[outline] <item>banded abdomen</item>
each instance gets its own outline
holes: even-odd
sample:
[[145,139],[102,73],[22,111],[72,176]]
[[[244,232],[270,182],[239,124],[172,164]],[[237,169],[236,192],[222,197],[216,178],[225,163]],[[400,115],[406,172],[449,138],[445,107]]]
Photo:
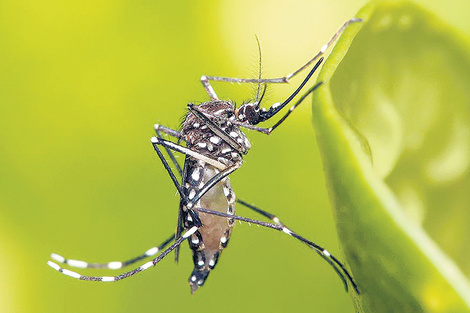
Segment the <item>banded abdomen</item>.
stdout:
[[[194,270],[188,279],[193,293],[198,287],[203,285],[210,271],[214,268],[223,249],[228,245],[234,220],[203,213],[197,213],[203,225],[189,240],[189,245],[193,254]],[[212,188],[196,203],[195,208],[203,208],[230,214],[235,214],[235,197],[231,187],[229,177],[217,184]],[[189,199],[193,198],[198,190],[198,186],[202,186],[219,171],[212,166],[207,164],[202,161],[196,161],[192,160],[190,166],[187,166],[188,172],[186,187]],[[187,211],[187,207],[183,207],[185,214],[185,228],[188,229],[193,226],[192,219]]]

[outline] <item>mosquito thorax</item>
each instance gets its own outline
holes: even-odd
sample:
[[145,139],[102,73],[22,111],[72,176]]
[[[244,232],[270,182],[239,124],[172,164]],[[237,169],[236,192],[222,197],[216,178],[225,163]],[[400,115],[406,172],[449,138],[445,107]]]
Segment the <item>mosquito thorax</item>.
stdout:
[[[235,105],[233,102],[221,100],[213,100],[196,105],[189,106],[204,114],[214,125],[213,127],[196,116],[190,111],[187,115],[183,123],[182,132],[183,137],[187,144],[187,147],[207,156],[217,160],[229,166],[242,159],[242,155],[246,153],[252,147],[247,137],[235,123],[237,119],[235,112]],[[215,125],[217,131],[213,130]]]

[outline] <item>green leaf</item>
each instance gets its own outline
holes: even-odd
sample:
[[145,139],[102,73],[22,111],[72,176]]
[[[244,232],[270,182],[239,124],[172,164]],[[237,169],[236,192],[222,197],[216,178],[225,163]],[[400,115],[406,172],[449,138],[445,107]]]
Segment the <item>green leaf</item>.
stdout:
[[[469,271],[470,173],[470,50],[467,42],[432,15],[411,2],[399,1],[371,2],[357,14],[364,22],[350,25],[339,40],[318,77],[324,84],[314,95],[313,120],[340,241],[348,264],[361,292],[359,296],[353,295],[357,312],[470,312],[470,285],[460,268]],[[448,255],[458,262],[458,267]]]

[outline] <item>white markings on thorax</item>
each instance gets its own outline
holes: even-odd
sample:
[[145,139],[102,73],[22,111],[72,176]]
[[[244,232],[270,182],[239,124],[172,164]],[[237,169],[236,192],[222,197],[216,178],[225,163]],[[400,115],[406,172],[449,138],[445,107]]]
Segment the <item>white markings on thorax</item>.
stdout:
[[228,153],[232,151],[232,148],[228,147],[226,147],[222,149],[221,152],[223,154],[224,154]]
[[214,144],[218,145],[222,141],[220,137],[215,136],[211,136],[209,140]]
[[213,115],[218,116],[222,114],[220,113],[224,113],[229,111],[226,109],[220,109],[220,110],[213,112]]

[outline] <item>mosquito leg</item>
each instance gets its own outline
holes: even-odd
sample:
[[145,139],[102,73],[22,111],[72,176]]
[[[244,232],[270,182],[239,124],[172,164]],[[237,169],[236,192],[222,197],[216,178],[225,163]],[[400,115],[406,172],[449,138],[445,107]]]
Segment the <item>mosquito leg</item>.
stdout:
[[212,80],[216,80],[212,78],[214,77],[202,75],[200,79],[203,86],[205,90],[211,99],[212,100],[219,100],[216,93],[215,92],[209,81]]
[[[167,134],[180,140],[182,139],[181,136],[180,132],[164,126],[155,123],[154,128],[158,138],[163,139],[163,138],[160,132],[161,131]],[[182,176],[182,170],[173,153],[167,146],[164,147],[170,159],[179,173],[181,178]]]
[[275,215],[263,210],[240,199],[236,199],[236,202],[250,209],[267,218],[271,220],[276,224],[280,226],[284,226],[282,222]]
[[151,140],[153,146],[163,165],[167,171],[177,190],[181,198],[185,198],[185,194],[182,187],[178,181],[167,161],[160,150],[158,146],[159,144],[163,145],[162,142],[167,142],[173,144],[171,145],[179,146],[175,144],[157,137],[152,137]]
[[99,268],[114,269],[112,270],[123,268],[135,263],[141,260],[155,255],[162,250],[171,242],[174,240],[174,235],[170,237],[158,246],[153,247],[147,250],[145,253],[133,258],[126,261],[115,261],[104,263],[91,263],[84,261],[71,259],[67,259],[60,255],[53,253],[51,254],[51,258],[59,263],[66,264],[72,267],[81,268]]
[[154,124],[154,129],[159,137],[161,137],[160,135],[160,131],[178,139],[179,140],[183,140],[183,139],[180,132],[178,131],[167,127],[159,124]]
[[[245,201],[238,199],[237,198],[237,202],[268,218],[272,220],[275,224],[280,226],[280,228],[275,228],[282,231],[285,226],[275,215],[254,206],[245,202]],[[323,254],[323,253],[316,249],[313,250],[322,257],[327,262],[332,266],[335,271],[340,277],[345,285],[346,292],[348,290],[348,286],[344,276],[339,268],[334,264],[332,260],[331,260]],[[261,226],[269,227],[271,227],[267,225],[263,225]],[[354,287],[354,282],[351,281],[351,282]]]
[[65,269],[61,267],[52,261],[47,261],[48,265],[59,272],[76,279],[88,281],[92,281],[113,282],[125,279],[146,270],[151,267],[154,266],[168,255],[172,251],[179,246],[180,246],[183,241],[187,239],[197,231],[198,227],[194,226],[187,231],[180,237],[176,239],[174,243],[155,258],[139,267],[125,273],[115,276],[88,276],[82,275],[76,272]]
[[195,158],[203,161],[216,167],[220,169],[226,169],[227,167],[222,163],[207,157],[201,154],[167,140],[157,137],[152,137],[151,140],[153,146],[156,152],[168,173],[178,191],[179,195],[184,200],[186,196],[181,185],[180,184],[177,179],[167,161],[158,147],[159,145],[184,154],[189,155]]
[[357,285],[351,275],[341,262],[334,256],[322,247],[297,234],[285,226],[281,224],[276,224],[268,223],[252,219],[216,211],[210,210],[203,208],[194,208],[195,210],[200,212],[242,221],[281,231],[295,238],[305,244],[311,248],[321,256],[332,267],[342,280],[345,286],[346,291],[348,291],[348,285],[347,281],[349,281],[355,290],[359,295],[359,291]]
[[240,78],[236,78],[216,76],[202,76],[201,81],[206,91],[212,100],[218,100],[217,96],[214,91],[211,85],[210,86],[210,81],[228,82],[237,83],[288,83],[290,79],[298,74],[308,67],[325,53],[328,49],[336,40],[346,28],[349,24],[358,22],[362,22],[362,19],[356,18],[352,18],[344,23],[339,29],[332,37],[320,50],[317,54],[316,54],[302,66],[295,71],[282,77],[274,78],[256,79]]
[[338,38],[347,27],[348,25],[353,23],[362,22],[363,20],[359,18],[352,18],[344,23],[332,37],[320,50],[313,58],[308,61],[301,67],[297,70],[285,76],[284,78],[288,81],[306,68],[325,53],[328,49]]
[[[280,227],[285,227],[285,225],[281,222],[277,216],[261,209],[242,200],[238,199],[237,198],[237,202],[245,206],[261,215],[266,217],[270,219],[277,225],[282,226]],[[315,250],[319,255],[323,257],[326,261],[332,265],[340,276],[343,277],[341,273],[342,272],[338,272],[338,268],[332,264],[331,263],[332,261],[330,260],[317,250]],[[347,290],[347,285],[346,288]]]
[[[154,128],[158,138],[163,139],[161,135],[160,131],[165,133],[180,140],[184,140],[179,131],[163,126],[155,123]],[[174,237],[176,238],[180,237],[184,229],[183,224],[183,205],[184,204],[180,203],[179,208],[177,223],[176,229]],[[182,181],[185,181],[184,172],[181,167],[177,161],[173,152],[171,149],[165,146],[165,149],[175,167],[179,173]],[[177,263],[179,259],[179,246],[175,250],[175,262]],[[187,162],[184,162],[185,166],[186,166]]]

